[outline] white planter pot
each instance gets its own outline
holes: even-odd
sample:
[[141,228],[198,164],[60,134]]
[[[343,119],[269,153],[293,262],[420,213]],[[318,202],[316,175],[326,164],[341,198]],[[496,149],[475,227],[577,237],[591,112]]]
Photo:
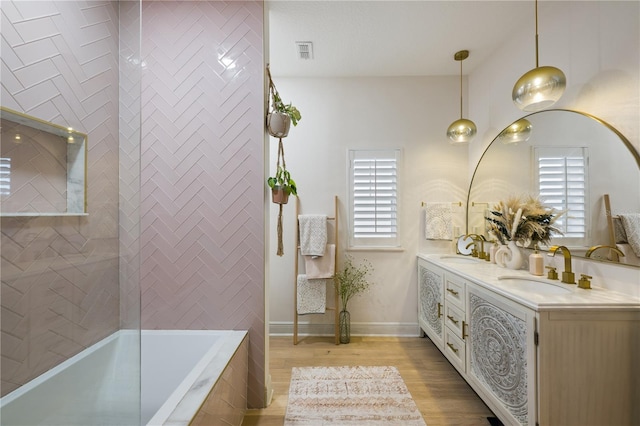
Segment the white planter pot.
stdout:
[[267,115],[266,122],[268,133],[272,136],[278,138],[282,138],[287,136],[290,128],[291,123],[291,119],[289,115],[282,113],[276,112],[272,112]]

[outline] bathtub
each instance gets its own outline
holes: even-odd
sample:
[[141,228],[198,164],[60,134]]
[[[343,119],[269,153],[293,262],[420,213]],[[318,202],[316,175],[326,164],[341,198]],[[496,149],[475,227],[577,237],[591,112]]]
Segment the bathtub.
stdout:
[[203,425],[232,424],[240,425],[246,411],[246,394],[248,359],[247,331],[194,331],[142,330],[141,335],[141,350],[138,349],[138,332],[121,330],[106,338],[10,393],[0,400],[0,421],[3,426],[63,425],[67,426],[114,425]]

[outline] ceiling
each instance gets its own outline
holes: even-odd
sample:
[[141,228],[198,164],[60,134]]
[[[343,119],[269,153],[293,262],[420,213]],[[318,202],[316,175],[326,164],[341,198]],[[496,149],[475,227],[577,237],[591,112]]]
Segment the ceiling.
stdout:
[[[530,30],[532,55],[534,50],[535,14],[534,2],[529,0],[495,1],[461,1],[457,0],[439,1],[424,0],[406,1],[341,1],[331,0],[309,1],[305,0],[283,1],[265,1],[268,12],[270,69],[274,76],[291,77],[397,76],[459,75],[461,66],[453,58],[454,52],[465,49],[470,51],[469,58],[463,61],[463,74],[467,74],[489,57],[496,48],[511,37],[514,31]],[[295,41],[313,41],[313,60],[298,59]],[[542,16],[543,2],[538,7]]]

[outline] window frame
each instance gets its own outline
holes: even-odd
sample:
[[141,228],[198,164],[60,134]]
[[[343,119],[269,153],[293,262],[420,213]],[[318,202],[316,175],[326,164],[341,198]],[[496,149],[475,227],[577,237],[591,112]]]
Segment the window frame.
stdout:
[[[362,149],[347,148],[347,163],[348,221],[348,250],[378,250],[382,251],[397,250],[402,250],[400,234],[400,195],[401,185],[402,149],[398,148]],[[388,225],[395,231],[380,231],[378,236],[373,235],[365,237],[356,235],[355,201],[356,197],[354,164],[358,161],[376,161],[374,160],[388,161],[393,160],[395,164],[395,173],[393,177],[395,187],[391,202],[392,210],[392,224]]]

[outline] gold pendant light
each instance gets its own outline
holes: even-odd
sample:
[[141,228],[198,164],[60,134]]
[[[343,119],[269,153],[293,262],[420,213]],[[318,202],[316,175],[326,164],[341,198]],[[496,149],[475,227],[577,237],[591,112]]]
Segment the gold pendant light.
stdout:
[[532,125],[527,119],[523,118],[516,121],[503,130],[498,136],[498,139],[504,144],[516,144],[522,142],[526,142],[530,138],[532,129]]
[[542,110],[549,107],[558,101],[564,92],[566,85],[566,78],[564,74],[560,69],[550,66],[539,67],[538,54],[538,1],[535,0],[535,41],[536,67],[523,75],[515,84],[512,93],[512,98],[517,107],[524,111],[533,112]]
[[470,120],[462,118],[462,61],[469,56],[469,50],[463,50],[455,53],[454,58],[455,60],[460,62],[460,119],[456,120],[448,127],[447,134],[452,144],[461,144],[470,142],[477,132],[476,125]]

